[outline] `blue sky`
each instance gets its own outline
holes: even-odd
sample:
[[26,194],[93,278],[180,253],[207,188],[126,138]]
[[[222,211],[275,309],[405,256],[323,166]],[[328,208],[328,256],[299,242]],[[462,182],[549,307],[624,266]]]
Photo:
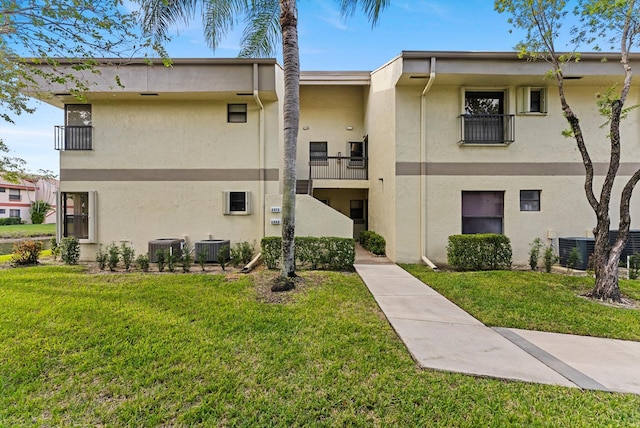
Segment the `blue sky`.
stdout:
[[[519,38],[510,32],[506,16],[493,11],[493,0],[392,0],[390,6],[383,13],[377,26],[372,27],[363,15],[358,13],[347,19],[342,18],[336,0],[299,0],[299,43],[302,70],[373,70],[387,62],[404,50],[465,51],[512,51]],[[43,104],[36,104],[37,110],[36,114],[18,116],[15,125],[0,122],[0,136],[12,151],[12,155],[25,159],[30,170],[46,169],[58,174],[58,152],[53,149],[53,130],[55,125],[62,125],[64,121],[62,110]],[[175,58],[218,57],[236,57],[239,51],[238,42],[243,28],[238,29],[229,35],[216,52],[212,52],[204,40],[200,20],[195,20],[188,26],[181,26],[173,36],[173,41],[168,47],[169,54]]]

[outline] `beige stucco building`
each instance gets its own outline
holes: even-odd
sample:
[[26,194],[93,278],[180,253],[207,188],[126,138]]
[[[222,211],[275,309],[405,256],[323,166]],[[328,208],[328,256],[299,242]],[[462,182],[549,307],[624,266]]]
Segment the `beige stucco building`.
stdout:
[[[455,233],[502,232],[512,240],[515,263],[526,263],[530,242],[537,237],[553,244],[559,236],[589,236],[596,220],[584,197],[582,161],[573,141],[561,135],[566,127],[553,81],[544,78],[549,67],[544,63],[521,60],[513,53],[405,52],[372,72],[301,72],[300,96],[301,110],[297,170],[300,194],[297,199],[297,234],[312,236],[357,236],[361,230],[371,229],[386,237],[388,257],[397,262],[446,262],[447,237]],[[282,169],[282,68],[272,59],[177,59],[171,68],[139,62],[104,69],[81,105],[64,87],[51,87],[37,96],[65,109],[64,125],[57,128],[56,144],[60,154],[61,203],[60,233],[81,237],[83,258],[91,258],[99,243],[130,241],[138,253],[145,253],[148,241],[160,238],[229,239],[233,243],[279,234]],[[608,159],[608,141],[595,105],[597,95],[622,78],[622,69],[614,57],[602,63],[602,54],[588,54],[567,69],[566,95],[581,119],[599,179],[603,177]],[[640,111],[634,109],[623,123],[623,150],[617,190],[640,165]],[[640,229],[640,205],[637,190],[632,209],[632,228]],[[627,105],[639,104],[639,91],[634,87]],[[615,208],[612,213],[612,228],[617,226]],[[116,73],[124,87],[114,85]]]

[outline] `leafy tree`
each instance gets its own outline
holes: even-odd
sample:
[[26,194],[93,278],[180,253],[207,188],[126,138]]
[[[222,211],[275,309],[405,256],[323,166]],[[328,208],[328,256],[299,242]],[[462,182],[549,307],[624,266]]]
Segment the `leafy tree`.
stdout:
[[[187,22],[199,12],[203,20],[205,36],[211,48],[215,49],[228,30],[232,29],[240,18],[244,16],[246,25],[241,42],[241,57],[259,57],[273,54],[277,40],[281,37],[282,45],[284,76],[284,95],[283,108],[284,130],[284,160],[282,216],[282,264],[279,285],[273,287],[275,291],[288,290],[294,287],[292,278],[296,276],[294,262],[296,163],[300,108],[299,93],[299,77],[300,73],[297,22],[297,0],[217,0],[201,1],[185,0],[177,1],[137,0],[141,5],[143,16],[144,29],[155,36],[155,40],[159,43],[166,38],[170,27],[177,22]],[[359,6],[373,24],[377,22],[380,12],[389,4],[389,0],[339,0],[343,15],[352,15]]]
[[[129,13],[123,10],[122,0],[0,0],[0,117],[9,122],[12,116],[33,111],[23,90],[41,80],[58,83],[66,83],[71,92],[79,96],[91,84],[89,79],[82,77],[84,71],[88,75],[97,72],[97,66],[105,63],[95,58],[108,57],[128,57],[139,49],[147,49],[151,44],[150,39],[143,39],[135,32],[138,27],[136,13]],[[60,67],[56,58],[73,59],[73,68]],[[164,53],[156,44],[156,51]],[[35,66],[47,64],[47,68]]]
[[[565,0],[496,0],[494,4],[497,12],[510,14],[509,22],[516,28],[527,31],[525,37],[517,46],[520,56],[535,60],[546,60],[551,66],[550,75],[556,83],[563,112],[570,129],[566,134],[574,138],[582,158],[585,170],[585,181],[584,186],[586,197],[596,216],[594,257],[595,285],[589,296],[599,299],[617,301],[621,300],[618,282],[618,263],[629,234],[630,220],[630,200],[634,189],[640,178],[640,170],[635,171],[625,184],[620,196],[618,235],[613,245],[609,244],[608,236],[610,227],[610,206],[612,191],[619,167],[621,155],[621,143],[620,124],[629,110],[625,105],[631,86],[632,69],[629,60],[629,52],[635,44],[640,28],[640,9],[634,0],[579,0],[573,12],[579,19],[581,26],[573,28],[571,32],[575,49],[567,54],[558,52],[555,44],[567,14]],[[567,64],[579,60],[580,56],[576,51],[579,46],[594,43],[600,40],[618,44],[620,53],[621,73],[624,77],[621,87],[613,87],[602,96],[598,103],[599,112],[606,117],[610,147],[610,159],[608,169],[597,197],[594,183],[594,168],[586,143],[587,136],[583,133],[579,118],[569,103],[564,90],[564,70]]]

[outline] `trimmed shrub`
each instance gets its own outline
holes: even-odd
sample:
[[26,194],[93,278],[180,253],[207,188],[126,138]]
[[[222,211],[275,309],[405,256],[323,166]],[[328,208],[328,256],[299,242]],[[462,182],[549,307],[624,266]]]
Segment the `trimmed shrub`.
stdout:
[[[295,261],[297,267],[317,270],[351,270],[355,259],[355,241],[350,238],[326,237],[296,237],[294,242],[295,248]],[[278,269],[280,265],[281,249],[281,237],[264,237],[261,242],[262,256],[266,266],[270,269]]]
[[134,262],[135,252],[133,248],[126,243],[124,241],[120,246],[119,251],[120,259],[122,260],[125,270],[125,271],[129,271],[131,266]]
[[[230,249],[230,255],[232,263],[236,267],[241,265],[243,266],[247,264],[252,260],[254,254],[255,240],[253,245],[246,241],[237,243],[234,247]],[[220,254],[217,255],[220,256]]]
[[22,222],[21,218],[17,217],[9,217],[7,218],[0,218],[0,226],[5,225],[17,225],[22,224]]
[[120,259],[120,251],[118,246],[114,242],[107,247],[107,255],[108,253],[107,261],[107,265],[110,271],[115,271]]
[[17,242],[13,246],[13,251],[11,259],[11,263],[14,265],[33,265],[38,264],[40,253],[44,247],[43,241],[27,240]]
[[137,267],[144,272],[148,272],[149,268],[150,262],[148,254],[139,254],[135,261]]
[[97,252],[96,253],[95,259],[98,264],[100,270],[104,270],[107,264],[108,256],[108,255],[103,249],[102,244],[100,244]]
[[509,238],[503,235],[497,234],[465,234],[463,235],[455,235],[449,236],[449,242],[447,248],[447,254],[448,264],[457,270],[507,270],[511,268],[512,260],[512,250]]
[[367,250],[376,255],[386,255],[386,243],[385,238],[373,231],[361,231],[359,238],[359,243]]
[[61,239],[59,246],[60,250],[60,256],[62,260],[67,264],[72,265],[78,264],[79,259],[80,255],[80,247],[78,239],[71,237],[66,237]]

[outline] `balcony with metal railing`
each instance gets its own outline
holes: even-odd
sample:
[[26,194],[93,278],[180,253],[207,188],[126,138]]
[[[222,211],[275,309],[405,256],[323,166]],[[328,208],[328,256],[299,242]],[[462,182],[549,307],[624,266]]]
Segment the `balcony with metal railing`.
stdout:
[[362,157],[326,156],[328,157],[314,158],[309,162],[309,175],[310,179],[327,180],[368,180],[368,157]]
[[92,150],[93,128],[92,126],[55,126],[55,149],[64,151],[71,150]]
[[498,145],[503,144],[508,144],[514,141],[515,137],[514,133],[515,115],[489,114],[465,114],[460,116],[461,126],[461,135],[460,144],[485,144],[489,145],[494,144]]

